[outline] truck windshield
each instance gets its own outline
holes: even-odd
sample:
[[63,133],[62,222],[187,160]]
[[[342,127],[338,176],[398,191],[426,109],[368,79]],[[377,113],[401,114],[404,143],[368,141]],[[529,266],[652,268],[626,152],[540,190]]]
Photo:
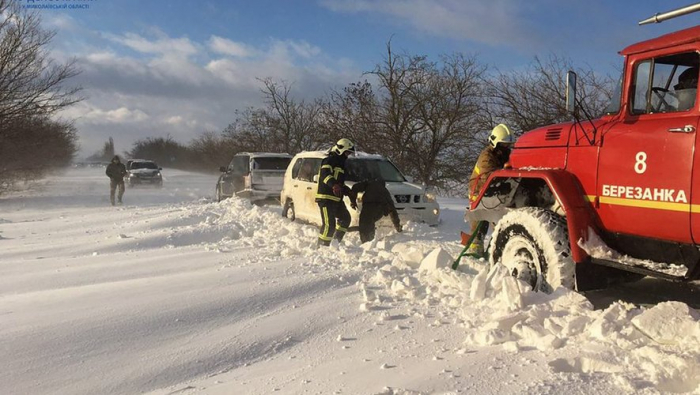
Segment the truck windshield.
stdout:
[[366,159],[352,158],[347,160],[346,171],[347,169],[346,180],[358,182],[359,181],[375,179],[380,179],[389,182],[401,182],[406,181],[404,177],[396,167],[392,163],[385,159]]
[[253,170],[286,170],[292,158],[284,157],[260,157],[253,159]]

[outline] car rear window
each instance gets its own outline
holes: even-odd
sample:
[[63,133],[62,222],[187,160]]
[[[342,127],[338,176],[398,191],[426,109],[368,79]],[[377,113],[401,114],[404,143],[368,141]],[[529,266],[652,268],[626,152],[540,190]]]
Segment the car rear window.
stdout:
[[253,169],[260,170],[286,170],[292,158],[280,157],[261,157],[259,158],[253,158]]

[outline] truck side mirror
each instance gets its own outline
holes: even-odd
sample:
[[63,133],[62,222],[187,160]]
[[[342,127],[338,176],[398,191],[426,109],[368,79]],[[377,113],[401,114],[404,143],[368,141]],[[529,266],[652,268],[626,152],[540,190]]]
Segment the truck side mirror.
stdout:
[[567,72],[566,79],[566,90],[565,94],[566,100],[566,110],[568,114],[575,114],[576,106],[576,85],[577,77],[576,73],[571,70]]
[[317,183],[319,178],[318,174],[317,174],[313,176],[313,182],[316,183]]
[[227,168],[223,166],[222,165],[219,169],[220,172],[226,172],[227,170]]
[[405,176],[405,178],[408,183],[412,183],[414,182],[414,178],[411,176]]

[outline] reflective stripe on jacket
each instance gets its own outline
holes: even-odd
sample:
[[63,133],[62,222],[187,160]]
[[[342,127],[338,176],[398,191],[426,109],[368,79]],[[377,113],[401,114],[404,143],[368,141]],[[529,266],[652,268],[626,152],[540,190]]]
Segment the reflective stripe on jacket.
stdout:
[[[342,197],[335,196],[333,192],[333,185],[338,184],[344,187],[345,175],[345,167],[346,157],[343,155],[338,155],[332,152],[328,157],[324,158],[321,163],[318,180],[317,191],[315,199],[316,201],[327,200],[338,202],[342,200]],[[347,187],[343,188],[344,192],[347,188]]]

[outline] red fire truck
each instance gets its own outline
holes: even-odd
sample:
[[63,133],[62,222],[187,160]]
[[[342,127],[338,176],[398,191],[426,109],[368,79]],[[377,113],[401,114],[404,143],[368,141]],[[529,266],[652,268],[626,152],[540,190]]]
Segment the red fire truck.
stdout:
[[[583,290],[606,286],[611,279],[653,276],[679,281],[688,281],[700,278],[700,105],[697,94],[700,59],[700,25],[628,46],[620,52],[624,57],[624,70],[612,102],[600,118],[593,120],[580,120],[576,97],[576,74],[570,71],[567,77],[567,109],[573,116],[574,122],[546,126],[523,134],[514,145],[510,158],[512,168],[493,172],[476,201],[472,202],[466,218],[470,220],[486,220],[495,224],[488,248],[488,258],[491,264],[504,264],[512,274],[545,291],[560,285]],[[655,22],[700,10],[699,4],[655,16],[639,23]]]

